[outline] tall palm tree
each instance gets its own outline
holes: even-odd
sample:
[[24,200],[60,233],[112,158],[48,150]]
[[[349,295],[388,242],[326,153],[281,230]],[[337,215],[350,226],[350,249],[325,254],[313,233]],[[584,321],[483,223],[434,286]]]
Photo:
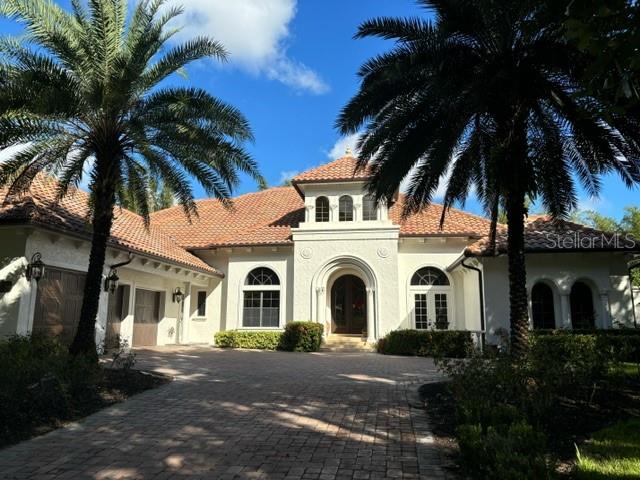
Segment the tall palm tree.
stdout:
[[541,200],[545,209],[555,217],[565,217],[577,204],[576,181],[580,182],[590,195],[598,195],[602,173],[617,172],[628,187],[640,181],[638,146],[634,139],[605,123],[600,103],[582,92],[579,75],[584,67],[582,54],[565,42],[540,3],[532,0],[418,0],[433,16],[433,20],[380,18],[361,24],[355,38],[374,37],[396,40],[393,49],[366,62],[359,71],[362,81],[358,92],[343,109],[336,124],[344,135],[363,131],[359,144],[359,166],[370,165],[374,174],[369,187],[378,199],[391,199],[405,177],[409,179],[405,215],[429,205],[440,181],[449,177],[444,203],[447,208],[464,201],[474,189],[493,220],[494,230],[499,207],[504,206],[508,224],[508,262],[512,351],[519,355],[526,349],[528,322],[524,241],[525,199]]
[[9,185],[9,195],[24,193],[39,172],[48,171],[58,176],[60,197],[81,180],[84,168],[88,168],[93,230],[89,264],[79,326],[69,351],[95,355],[95,326],[106,247],[114,216],[114,206],[127,195],[134,196],[138,211],[148,220],[148,178],[160,178],[169,188],[189,216],[197,213],[189,177],[195,178],[212,197],[228,199],[241,171],[261,180],[256,164],[242,147],[253,138],[247,121],[240,112],[201,89],[169,86],[167,79],[193,61],[209,58],[225,60],[227,55],[221,44],[209,38],[201,37],[173,46],[167,43],[178,32],[167,24],[181,13],[181,9],[163,7],[164,0],[142,0],[128,13],[128,0],[89,0],[86,7],[78,0],[71,0],[72,11],[66,11],[49,0],[4,0],[0,7],[3,14],[23,24],[26,32],[22,38],[1,38],[0,89],[0,148],[20,146],[19,152],[0,166],[0,185]]

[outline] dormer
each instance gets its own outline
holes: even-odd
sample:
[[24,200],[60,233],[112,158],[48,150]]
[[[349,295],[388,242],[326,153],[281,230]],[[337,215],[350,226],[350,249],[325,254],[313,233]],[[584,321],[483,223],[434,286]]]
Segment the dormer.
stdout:
[[329,163],[302,173],[292,179],[292,184],[304,199],[305,209],[305,222],[299,227],[327,228],[372,227],[376,225],[390,225],[387,205],[383,203],[377,204],[371,196],[365,190],[367,181],[371,178],[369,169],[357,169],[357,160],[348,149],[343,157]]

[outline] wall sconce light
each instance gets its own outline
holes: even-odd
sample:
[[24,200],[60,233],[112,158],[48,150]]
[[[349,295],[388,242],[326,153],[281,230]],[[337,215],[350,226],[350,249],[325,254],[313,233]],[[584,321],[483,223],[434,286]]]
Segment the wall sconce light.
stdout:
[[104,291],[113,294],[115,293],[118,287],[119,278],[117,274],[117,270],[111,267],[109,274],[106,278],[104,282]]
[[174,303],[180,303],[184,300],[185,294],[181,291],[180,287],[176,287],[173,292],[172,297],[172,299]]
[[45,265],[41,258],[41,253],[37,252],[33,254],[33,255],[29,264],[27,265],[25,273],[26,279],[29,281],[34,280],[37,282],[43,277],[45,269]]

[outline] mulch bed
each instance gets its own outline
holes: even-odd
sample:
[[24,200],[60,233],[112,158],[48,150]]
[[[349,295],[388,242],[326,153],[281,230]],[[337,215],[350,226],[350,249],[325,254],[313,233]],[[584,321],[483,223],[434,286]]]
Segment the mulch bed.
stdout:
[[71,415],[64,418],[35,425],[30,425],[22,432],[16,432],[9,438],[0,438],[0,448],[6,447],[19,442],[44,434],[61,427],[70,422],[77,421],[100,410],[125,400],[137,394],[169,383],[173,378],[159,374],[130,369],[128,370],[104,368],[101,381],[97,386],[95,395],[91,395],[85,402],[76,405]]
[[[547,434],[550,453],[558,459],[559,473],[569,473],[575,460],[575,445],[579,445],[590,437],[595,432],[631,416],[640,416],[640,378],[636,378],[613,381],[593,390],[591,402],[574,402],[567,400],[559,404],[553,419],[547,429]],[[447,382],[423,384],[419,392],[424,403],[436,443],[454,464],[459,451],[455,435],[456,424],[455,419],[455,402],[447,387]]]

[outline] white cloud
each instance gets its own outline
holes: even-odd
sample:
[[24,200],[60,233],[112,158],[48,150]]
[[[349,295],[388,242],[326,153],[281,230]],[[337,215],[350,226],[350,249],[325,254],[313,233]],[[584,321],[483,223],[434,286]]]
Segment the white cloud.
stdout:
[[183,30],[175,37],[181,41],[198,36],[208,36],[221,42],[229,53],[231,63],[255,75],[263,74],[269,78],[301,91],[319,94],[327,92],[330,88],[312,69],[287,55],[287,42],[290,36],[289,25],[295,16],[297,0],[189,0],[185,2],[180,0],[172,0],[173,5],[183,4],[185,14],[177,19]]
[[286,171],[281,171],[280,174],[280,184],[283,184],[294,177],[300,173],[298,170],[290,170]]

